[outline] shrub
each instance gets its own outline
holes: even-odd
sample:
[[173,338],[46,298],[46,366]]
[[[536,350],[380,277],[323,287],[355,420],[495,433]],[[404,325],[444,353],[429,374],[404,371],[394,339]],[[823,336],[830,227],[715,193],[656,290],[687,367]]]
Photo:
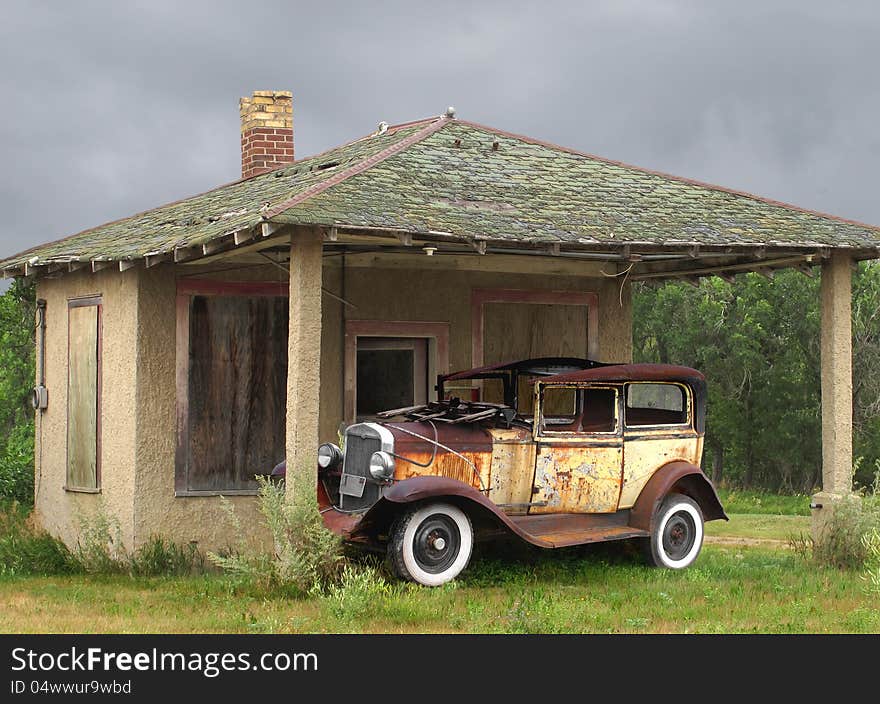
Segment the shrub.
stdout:
[[871,542],[868,537],[880,529],[880,495],[873,492],[863,496],[847,497],[835,503],[827,521],[818,535],[814,537],[802,534],[789,541],[796,553],[805,558],[812,558],[817,564],[845,569],[859,569],[865,566],[871,555]]
[[80,567],[75,557],[63,542],[36,528],[28,517],[26,509],[14,501],[0,509],[0,575],[50,575],[74,573],[80,571]]
[[869,557],[863,538],[880,524],[880,504],[874,494],[860,499],[846,498],[835,505],[830,519],[819,535],[814,547],[814,557],[819,563],[844,568],[861,568]]
[[227,514],[239,539],[237,545],[225,554],[208,552],[208,559],[225,571],[246,579],[267,590],[282,588],[297,596],[324,592],[331,585],[339,583],[345,566],[341,540],[324,527],[316,503],[312,501],[287,502],[284,486],[258,476],[260,510],[266,520],[273,539],[274,549],[271,554],[254,550],[247,543],[232,504],[222,497]]
[[4,499],[16,501],[26,506],[33,506],[34,478],[34,420],[30,418],[15,424],[5,440],[0,440],[0,499]]

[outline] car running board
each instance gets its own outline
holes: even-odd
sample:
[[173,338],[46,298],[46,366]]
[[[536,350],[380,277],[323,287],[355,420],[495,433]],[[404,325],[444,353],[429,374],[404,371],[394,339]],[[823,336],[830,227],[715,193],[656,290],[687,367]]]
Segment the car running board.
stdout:
[[649,532],[628,525],[629,510],[608,514],[537,514],[522,516],[508,516],[509,520],[533,543],[544,547],[559,548],[597,542],[649,537]]

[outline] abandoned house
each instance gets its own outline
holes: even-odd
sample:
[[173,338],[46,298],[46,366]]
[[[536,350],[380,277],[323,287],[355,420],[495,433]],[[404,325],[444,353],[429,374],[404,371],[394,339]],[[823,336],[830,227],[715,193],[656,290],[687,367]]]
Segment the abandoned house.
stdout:
[[[242,178],[234,183],[40,246],[0,262],[4,276],[36,277],[39,308],[36,410],[36,514],[43,527],[73,544],[80,517],[99,507],[118,522],[126,545],[139,546],[155,533],[212,550],[233,540],[218,496],[228,496],[255,541],[265,539],[257,514],[255,478],[286,457],[289,466],[314,465],[318,441],[335,441],[340,427],[387,409],[431,399],[437,373],[525,357],[570,356],[617,362],[631,360],[631,284],[790,267],[821,270],[823,491],[813,502],[819,506],[851,491],[851,264],[878,256],[880,229],[755,196],[634,167],[458,119],[451,108],[442,116],[389,126],[319,155],[295,160],[291,92],[259,91],[240,102]],[[481,391],[469,383],[453,393],[471,398]]]

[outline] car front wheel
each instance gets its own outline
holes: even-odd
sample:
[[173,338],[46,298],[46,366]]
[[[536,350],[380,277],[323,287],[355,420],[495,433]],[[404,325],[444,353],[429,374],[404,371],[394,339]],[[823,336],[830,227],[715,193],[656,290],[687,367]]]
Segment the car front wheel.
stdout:
[[650,538],[646,541],[645,555],[651,565],[673,569],[682,569],[691,565],[696,559],[701,549],[704,533],[703,518],[700,508],[692,498],[679,494],[670,494],[663,501],[656,515]]
[[391,532],[388,549],[392,568],[399,577],[427,586],[438,586],[454,579],[467,565],[471,556],[473,544],[473,529],[468,516],[455,505],[443,503],[430,503],[410,509],[395,522]]

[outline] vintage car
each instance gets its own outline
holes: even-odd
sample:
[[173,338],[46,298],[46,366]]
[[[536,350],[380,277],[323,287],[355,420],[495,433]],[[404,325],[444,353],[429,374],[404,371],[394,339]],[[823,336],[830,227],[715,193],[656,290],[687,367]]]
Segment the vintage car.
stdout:
[[[386,551],[395,572],[403,578],[434,587],[455,578],[468,564],[475,538],[505,531],[536,546],[552,548],[623,539],[639,539],[650,564],[678,570],[693,564],[702,547],[704,521],[727,518],[712,484],[700,469],[706,414],[706,384],[702,373],[687,367],[656,364],[603,364],[584,359],[542,358],[480,368],[438,377],[438,402],[380,413],[380,421],[355,423],[344,430],[344,451],[334,444],[322,444],[318,450],[319,502],[325,525],[350,542]],[[463,400],[450,393],[450,387],[465,382],[482,400]]]

